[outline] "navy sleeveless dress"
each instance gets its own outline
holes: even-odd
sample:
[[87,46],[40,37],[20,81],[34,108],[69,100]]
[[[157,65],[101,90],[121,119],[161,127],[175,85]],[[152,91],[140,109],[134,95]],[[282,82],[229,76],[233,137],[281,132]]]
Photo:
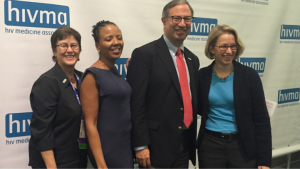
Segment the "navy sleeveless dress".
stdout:
[[[131,116],[130,107],[131,87],[127,82],[118,72],[116,68],[109,70],[101,69],[93,67],[86,69],[84,74],[82,80],[89,71],[94,74],[96,78],[96,82],[99,86],[99,105],[97,127],[100,137],[104,158],[108,168],[133,168],[133,160],[131,142]],[[91,150],[89,150],[89,157],[93,167],[98,168],[92,154]]]

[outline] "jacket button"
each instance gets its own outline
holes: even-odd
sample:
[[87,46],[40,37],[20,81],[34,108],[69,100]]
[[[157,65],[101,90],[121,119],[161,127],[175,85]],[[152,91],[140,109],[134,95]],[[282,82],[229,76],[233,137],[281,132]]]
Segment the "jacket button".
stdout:
[[185,109],[181,108],[179,109],[182,111]]
[[180,126],[177,128],[180,130],[183,128]]

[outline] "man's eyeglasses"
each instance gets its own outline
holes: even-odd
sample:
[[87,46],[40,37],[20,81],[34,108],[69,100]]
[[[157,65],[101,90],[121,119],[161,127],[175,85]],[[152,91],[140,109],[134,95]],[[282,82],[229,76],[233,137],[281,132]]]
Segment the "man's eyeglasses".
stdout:
[[[69,46],[68,44],[64,43],[62,44],[56,45],[59,47],[60,51],[64,52],[65,50],[66,52]],[[70,46],[73,51],[78,50],[79,49],[79,45],[77,43],[75,44],[71,44]]]
[[237,45],[230,45],[232,46],[222,45],[223,46],[213,45],[219,47],[220,51],[224,51],[222,52],[227,51],[228,47],[229,48],[233,51],[236,51],[238,47]]
[[181,16],[168,16],[172,18],[172,22],[176,24],[179,24],[183,18],[183,21],[184,19],[185,24],[191,24],[193,19],[193,17],[191,16],[187,16],[182,18]]

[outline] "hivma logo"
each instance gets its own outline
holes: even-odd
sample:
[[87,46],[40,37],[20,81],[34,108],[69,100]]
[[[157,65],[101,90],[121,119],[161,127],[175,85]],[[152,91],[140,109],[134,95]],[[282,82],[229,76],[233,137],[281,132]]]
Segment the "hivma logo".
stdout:
[[5,24],[11,26],[21,26],[30,27],[53,28],[58,28],[62,26],[70,26],[69,7],[60,5],[49,4],[43,3],[38,3],[22,1],[14,0],[4,0],[4,8]]
[[239,58],[237,61],[246,66],[250,67],[254,69],[259,73],[264,73],[266,61],[266,58]]
[[25,113],[11,113],[7,114],[5,118],[6,136],[8,138],[15,137],[26,136],[30,135],[30,131],[29,126],[31,122],[32,112],[27,112]]
[[295,40],[300,40],[300,25],[281,25],[280,35],[280,39],[281,39],[288,40],[286,39]]
[[120,75],[124,78],[128,77],[127,76],[127,74],[126,61],[129,59],[127,58],[120,58],[116,60],[115,65],[118,70]]
[[291,88],[293,89],[289,89],[279,90],[278,93],[278,104],[281,104],[286,103],[295,102],[299,101],[299,96],[300,88]]
[[190,37],[192,36],[208,36],[211,30],[218,24],[218,20],[213,18],[206,18],[194,17],[193,21],[191,25],[191,30],[189,34],[190,36],[187,37],[187,40],[196,41],[205,41],[208,39],[205,37],[206,38],[194,37]]
[[201,18],[195,17],[193,20],[191,27],[191,31],[190,31],[189,35],[204,36],[208,36],[210,32],[217,24],[217,19],[205,18]]

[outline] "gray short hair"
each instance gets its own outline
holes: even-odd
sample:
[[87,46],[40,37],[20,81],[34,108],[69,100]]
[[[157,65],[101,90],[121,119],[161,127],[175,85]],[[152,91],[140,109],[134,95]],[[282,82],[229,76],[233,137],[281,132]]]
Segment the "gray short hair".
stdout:
[[169,11],[170,9],[177,5],[182,4],[187,4],[189,7],[190,8],[192,17],[194,16],[194,13],[193,8],[192,8],[187,0],[174,0],[170,1],[168,4],[167,3],[163,9],[162,13],[162,17],[166,19],[166,20],[168,19]]

